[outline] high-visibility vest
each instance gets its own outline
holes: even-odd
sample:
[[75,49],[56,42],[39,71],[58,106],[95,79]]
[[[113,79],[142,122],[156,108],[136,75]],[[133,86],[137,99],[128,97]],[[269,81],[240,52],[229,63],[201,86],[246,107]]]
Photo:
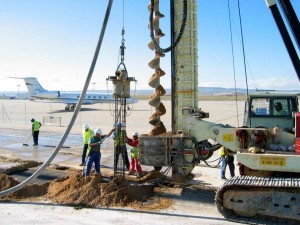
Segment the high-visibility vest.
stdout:
[[225,153],[225,148],[222,146],[220,149],[219,154],[221,157],[224,156],[226,152]]
[[84,144],[88,144],[89,138],[93,136],[93,131],[90,129],[86,130],[88,131],[84,130],[83,131],[83,138]]
[[126,144],[125,140],[126,134],[125,130],[121,130],[121,131],[116,130],[114,136],[114,142],[115,146],[125,146]]
[[33,123],[33,131],[39,131],[40,126],[40,122],[35,120]]
[[288,115],[288,112],[284,110],[278,111],[275,110],[274,113],[274,115]]
[[139,148],[137,147],[132,147],[130,150],[130,157],[133,158],[139,158]]

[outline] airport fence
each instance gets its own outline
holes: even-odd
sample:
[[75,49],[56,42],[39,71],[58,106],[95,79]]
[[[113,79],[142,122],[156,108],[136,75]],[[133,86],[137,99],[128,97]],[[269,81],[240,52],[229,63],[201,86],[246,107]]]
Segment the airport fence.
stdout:
[[[41,122],[46,126],[56,127],[60,127],[63,129],[68,126],[73,115],[73,111],[65,111],[65,104],[51,103],[45,103],[35,102],[28,100],[4,100],[0,99],[0,124],[3,127],[8,127],[12,124],[23,124],[27,127],[31,125],[31,119],[33,118]],[[113,127],[115,118],[112,111],[114,109],[113,105],[105,104],[97,104],[93,105],[84,105],[78,114],[73,126],[72,131],[81,133],[83,123],[88,123],[92,129],[99,128],[103,128],[103,132],[109,132]],[[129,129],[137,129],[140,124],[135,121],[136,115],[129,115],[128,119],[134,124],[128,124]],[[146,129],[149,130],[151,125],[149,124]],[[149,111],[146,118],[151,115]],[[130,127],[134,125],[136,124],[136,127],[132,128]],[[135,111],[134,113],[139,113],[139,111]],[[133,133],[133,130],[128,131]],[[146,132],[145,130],[140,132]]]
[[[0,100],[0,124],[6,125],[13,124],[31,124],[31,119],[33,118],[39,121],[44,125],[53,126],[67,126],[69,123],[73,114],[73,111],[65,111],[63,104],[47,103],[39,103],[26,100]],[[89,110],[85,109],[85,110],[79,112],[74,124],[75,127],[82,127],[83,123],[89,123],[94,124],[97,117],[89,115],[92,113],[90,112],[95,113],[96,111],[94,108]]]
[[61,116],[43,116],[43,125],[58,126],[62,126],[61,121]]

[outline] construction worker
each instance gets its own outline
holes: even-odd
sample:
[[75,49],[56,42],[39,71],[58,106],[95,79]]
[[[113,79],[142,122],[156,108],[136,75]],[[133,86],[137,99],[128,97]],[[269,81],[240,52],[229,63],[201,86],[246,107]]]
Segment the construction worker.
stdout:
[[82,158],[80,166],[83,166],[85,162],[87,150],[88,148],[88,142],[90,138],[91,137],[95,134],[94,133],[92,129],[90,129],[88,124],[86,123],[84,123],[83,126],[82,134],[83,138],[83,147]]
[[139,162],[139,148],[137,147],[139,142],[138,136],[138,132],[134,132],[132,135],[132,139],[127,137],[126,138],[127,143],[130,147],[131,145],[130,154],[131,160],[129,172],[129,175],[133,175],[135,171],[135,169],[138,173],[138,177],[142,177],[142,170],[141,166]]
[[122,154],[123,163],[124,163],[128,171],[130,166],[129,161],[126,145],[126,131],[121,129],[122,127],[122,122],[121,124],[120,122],[116,124],[116,127],[113,135],[115,151],[114,170],[115,171],[117,171],[117,167],[119,159],[119,155]]
[[93,136],[89,138],[88,145],[87,155],[85,173],[84,171],[84,176],[89,176],[91,171],[92,165],[94,163],[96,173],[98,174],[102,174],[100,172],[100,166],[101,154],[100,150],[101,146],[101,141],[112,134],[113,130],[108,134],[106,135],[102,135],[102,132],[100,128],[97,128],[95,131]]
[[283,110],[283,107],[281,102],[276,102],[278,103],[275,103],[274,107],[275,111],[274,109],[274,115],[288,115],[287,111]]
[[33,118],[31,120],[32,126],[32,130],[33,142],[34,142],[33,146],[37,146],[38,145],[39,131],[39,130],[42,125],[41,123]]
[[221,157],[221,179],[227,180],[226,179],[225,174],[227,165],[229,166],[230,174],[231,177],[233,177],[235,176],[235,172],[234,159],[233,153],[223,146],[220,149],[219,154]]

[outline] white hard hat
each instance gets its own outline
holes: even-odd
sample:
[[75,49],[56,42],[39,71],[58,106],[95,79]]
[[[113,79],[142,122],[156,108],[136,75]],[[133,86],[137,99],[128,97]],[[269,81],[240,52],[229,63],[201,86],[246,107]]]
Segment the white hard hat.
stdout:
[[95,131],[95,134],[100,134],[101,135],[102,134],[102,130],[100,128],[96,128],[98,129],[95,129],[94,133]]
[[132,136],[136,136],[137,137],[139,135],[138,132],[134,132],[133,131]]
[[84,129],[88,129],[89,127],[90,126],[86,123],[84,123],[83,126]]

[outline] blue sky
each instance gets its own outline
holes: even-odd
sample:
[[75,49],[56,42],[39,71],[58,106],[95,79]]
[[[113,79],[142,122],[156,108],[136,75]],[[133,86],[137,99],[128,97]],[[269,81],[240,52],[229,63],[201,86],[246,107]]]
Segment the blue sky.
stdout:
[[[23,81],[7,78],[9,76],[36,76],[45,89],[54,90],[81,90],[86,79],[98,39],[106,7],[108,1],[100,0],[0,0],[0,91],[17,91],[19,85],[19,91],[27,90]],[[299,82],[270,10],[267,7],[264,0],[240,0],[249,88],[270,89],[288,89],[299,90]],[[106,78],[114,74],[118,64],[119,49],[121,44],[121,30],[124,22],[126,51],[125,55],[125,64],[130,76],[135,77],[138,81],[136,85],[132,85],[131,89],[150,89],[148,81],[154,71],[148,67],[148,63],[153,57],[153,52],[147,47],[150,37],[148,28],[149,14],[147,7],[150,0],[124,0],[125,12],[123,16],[123,0],[114,0],[110,18],[90,87],[90,89],[107,89]],[[228,14],[227,0],[198,0],[198,16],[199,86],[218,87],[234,87],[234,82]],[[246,88],[237,5],[237,0],[230,0],[232,23],[234,56],[237,87]],[[168,46],[170,38],[169,25],[169,0],[160,0],[160,10],[166,17],[160,20],[160,27],[166,35],[160,39],[162,47]],[[161,66],[167,73],[160,81],[165,88],[170,88],[170,52],[161,61]],[[299,18],[300,12],[300,0],[290,0]]]

